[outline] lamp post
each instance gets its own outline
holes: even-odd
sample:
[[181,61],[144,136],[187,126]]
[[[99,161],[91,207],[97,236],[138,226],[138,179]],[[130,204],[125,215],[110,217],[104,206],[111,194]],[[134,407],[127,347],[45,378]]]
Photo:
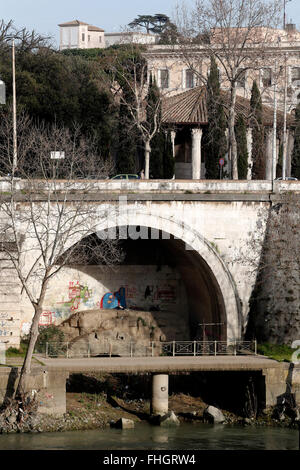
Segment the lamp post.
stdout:
[[276,178],[276,174],[277,154],[277,79],[276,75],[277,71],[276,62],[275,64],[275,68],[274,87],[274,107],[273,128],[273,138],[272,159],[272,180],[274,181]]
[[286,178],[286,167],[287,145],[287,94],[287,53],[285,53],[284,74],[284,113],[283,134],[283,144],[282,165],[282,179],[285,180]]
[[12,60],[13,90],[13,165],[12,172],[13,176],[17,166],[17,135],[16,114],[16,90],[15,69],[15,43],[13,39],[12,44]]

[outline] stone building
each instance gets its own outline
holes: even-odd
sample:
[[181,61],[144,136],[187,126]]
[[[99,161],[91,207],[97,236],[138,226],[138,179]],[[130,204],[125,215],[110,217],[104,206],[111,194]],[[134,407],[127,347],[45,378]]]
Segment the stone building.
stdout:
[[[274,98],[274,87],[275,83],[279,109],[283,107],[283,96],[285,77],[285,67],[287,78],[287,105],[289,113],[295,108],[300,100],[300,32],[296,30],[294,25],[287,25],[285,30],[278,29],[269,31],[267,41],[259,52],[255,51],[257,47],[255,40],[250,47],[250,52],[245,53],[246,58],[241,68],[241,74],[237,84],[237,94],[242,97],[250,99],[253,81],[256,80],[261,92],[263,104],[273,106]],[[148,63],[149,70],[156,79],[157,84],[167,97],[201,85],[207,76],[210,68],[210,49],[204,44],[190,45],[166,45],[156,44],[148,46],[145,56]],[[225,90],[230,88],[224,68],[218,63],[221,88]],[[251,56],[251,47],[253,47],[254,60]]]
[[59,23],[60,31],[60,50],[69,49],[74,49],[81,48],[79,49],[96,48],[105,48],[105,43],[104,30],[100,28],[78,20],[75,20],[60,24]]
[[69,49],[81,49],[102,48],[109,47],[115,44],[126,44],[130,43],[147,45],[151,44],[155,44],[157,35],[140,32],[121,32],[105,33],[103,29],[78,20],[74,20],[65,23],[59,24],[60,30],[60,50]]

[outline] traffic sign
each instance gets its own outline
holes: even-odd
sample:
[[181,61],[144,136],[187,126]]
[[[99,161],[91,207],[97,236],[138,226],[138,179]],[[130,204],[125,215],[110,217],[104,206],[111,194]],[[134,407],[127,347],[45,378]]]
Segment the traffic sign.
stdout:
[[219,160],[219,164],[220,166],[224,166],[225,160],[224,162],[224,158],[220,158]]

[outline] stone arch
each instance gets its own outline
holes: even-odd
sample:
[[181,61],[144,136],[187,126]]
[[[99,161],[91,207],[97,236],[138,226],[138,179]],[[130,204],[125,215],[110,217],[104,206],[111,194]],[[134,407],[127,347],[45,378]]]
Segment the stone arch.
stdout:
[[[146,227],[172,235],[176,239],[180,240],[186,245],[186,249],[197,252],[204,262],[214,278],[216,286],[222,297],[227,328],[226,335],[228,339],[240,338],[242,333],[242,319],[241,304],[234,279],[225,263],[213,245],[198,232],[187,224],[173,217],[165,217],[150,210],[145,211],[145,207],[141,208],[131,207],[129,203],[125,213],[119,213],[115,220],[108,220],[105,225],[105,229],[111,229],[115,227],[128,226],[135,226]],[[100,231],[104,229],[100,224]]]
[[[173,216],[164,216],[160,213],[155,212],[160,208],[151,208],[147,205],[127,202],[126,196],[124,207],[112,204],[108,204],[105,219],[103,216],[103,209],[99,209],[99,220],[94,227],[99,236],[107,231],[121,227],[145,227],[171,235],[174,239],[182,241],[186,249],[191,253],[190,258],[193,258],[192,253],[197,253],[201,259],[203,264],[214,285],[216,295],[219,297],[223,310],[222,316],[225,320],[226,324],[226,335],[227,340],[240,338],[242,334],[242,313],[241,304],[234,279],[226,264],[214,246],[198,231],[181,220]],[[66,249],[81,241],[79,235],[77,240],[73,238],[69,240]]]

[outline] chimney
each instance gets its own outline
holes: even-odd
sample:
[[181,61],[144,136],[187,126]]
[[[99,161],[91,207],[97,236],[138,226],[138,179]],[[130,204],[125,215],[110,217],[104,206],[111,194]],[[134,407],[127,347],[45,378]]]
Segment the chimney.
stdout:
[[288,32],[292,32],[296,31],[296,24],[290,23],[288,23],[287,25],[286,23],[285,30]]

